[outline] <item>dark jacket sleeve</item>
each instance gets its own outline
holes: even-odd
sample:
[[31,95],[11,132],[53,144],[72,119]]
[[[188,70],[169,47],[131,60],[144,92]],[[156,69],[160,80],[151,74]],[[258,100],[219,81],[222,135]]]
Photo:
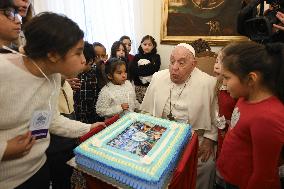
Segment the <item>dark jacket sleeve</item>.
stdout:
[[154,74],[155,72],[159,71],[161,63],[160,59],[160,55],[156,54],[151,57],[147,58],[151,63],[146,65],[142,65],[138,66],[138,61],[137,59],[136,66],[136,75],[141,76],[150,76]]

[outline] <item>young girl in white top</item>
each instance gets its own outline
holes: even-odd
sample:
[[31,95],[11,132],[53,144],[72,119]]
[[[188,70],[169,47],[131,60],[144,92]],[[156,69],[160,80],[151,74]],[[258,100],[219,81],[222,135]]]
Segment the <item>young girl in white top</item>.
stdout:
[[[4,189],[17,188],[15,189],[30,188],[34,188],[49,189],[49,171],[45,152],[50,143],[50,137],[49,133],[71,138],[76,138],[85,134],[98,125],[98,123],[86,124],[60,116],[57,108],[62,74],[67,78],[73,77],[84,70],[86,66],[86,61],[83,54],[84,44],[83,38],[84,34],[77,24],[65,16],[47,12],[36,15],[25,27],[24,32],[26,39],[26,44],[24,48],[25,55],[20,55],[16,52],[4,54],[0,53],[0,144],[0,188]],[[19,26],[20,21],[17,17],[17,12],[11,4],[10,7],[0,7],[0,45],[9,45],[14,39],[18,37],[20,27]]]
[[99,95],[96,106],[96,110],[99,115],[103,117],[110,117],[116,114],[122,114],[128,111],[133,111],[139,105],[136,101],[136,97],[134,89],[131,83],[127,80],[126,63],[122,60],[118,58],[111,58],[106,62],[105,69],[105,73],[108,79],[107,83],[102,89]]

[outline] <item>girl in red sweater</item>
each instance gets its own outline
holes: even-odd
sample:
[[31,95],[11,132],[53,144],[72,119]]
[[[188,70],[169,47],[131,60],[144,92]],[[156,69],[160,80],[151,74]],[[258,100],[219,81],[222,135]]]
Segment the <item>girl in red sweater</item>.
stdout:
[[230,128],[224,141],[221,152],[217,162],[217,168],[226,183],[226,189],[238,188],[241,189],[280,189],[280,181],[278,171],[279,162],[284,142],[284,77],[284,45],[279,43],[271,44],[265,46],[254,42],[244,42],[242,43],[234,43],[229,45],[223,49],[222,68],[223,83],[227,88],[228,91],[233,98],[239,98],[232,115]]

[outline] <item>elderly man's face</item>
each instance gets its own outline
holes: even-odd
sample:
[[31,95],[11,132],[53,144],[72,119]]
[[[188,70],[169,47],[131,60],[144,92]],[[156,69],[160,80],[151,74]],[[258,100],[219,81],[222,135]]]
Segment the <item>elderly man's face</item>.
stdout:
[[170,73],[170,77],[172,82],[177,84],[181,84],[185,82],[190,75],[196,64],[196,61],[193,55],[189,50],[184,47],[178,46],[172,52],[170,59],[170,63],[169,67]]

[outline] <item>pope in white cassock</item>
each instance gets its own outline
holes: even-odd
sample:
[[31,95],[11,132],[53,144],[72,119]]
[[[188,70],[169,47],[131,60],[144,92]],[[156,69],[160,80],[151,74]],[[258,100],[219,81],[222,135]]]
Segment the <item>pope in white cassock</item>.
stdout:
[[157,72],[153,75],[152,80],[147,90],[141,106],[141,110],[154,116],[177,121],[190,123],[192,125],[192,129],[198,134],[199,142],[199,149],[198,153],[199,159],[197,171],[197,189],[209,189],[213,188],[215,178],[214,145],[217,138],[217,129],[214,124],[215,120],[216,102],[215,88],[216,84],[216,78],[212,77],[196,68],[195,51],[192,46],[184,43],[181,43],[174,48],[171,54],[169,69],[164,70]]

